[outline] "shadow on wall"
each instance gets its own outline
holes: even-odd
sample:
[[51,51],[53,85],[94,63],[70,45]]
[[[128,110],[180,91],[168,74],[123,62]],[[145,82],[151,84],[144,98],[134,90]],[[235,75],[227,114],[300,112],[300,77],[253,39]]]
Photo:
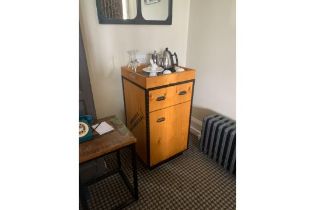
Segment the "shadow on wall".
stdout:
[[194,118],[199,120],[202,121],[205,116],[207,116],[217,114],[221,115],[229,119],[233,120],[235,120],[231,118],[215,111],[210,109],[196,106],[193,106],[192,109],[192,117],[194,117]]
[[201,134],[202,126],[202,122],[204,117],[207,116],[216,114],[218,113],[214,111],[207,108],[200,107],[194,106],[192,108],[192,114],[191,119],[190,130],[191,134],[192,134],[198,137],[199,138]]
[[196,118],[198,120],[202,121],[204,117],[209,115],[220,114],[216,112],[207,108],[193,106],[192,109],[192,117]]
[[219,114],[229,119],[232,119],[219,113],[210,109],[202,107],[194,106],[192,108],[192,112],[191,123],[190,132],[196,136],[200,137],[202,126],[203,118],[207,116],[212,115]]

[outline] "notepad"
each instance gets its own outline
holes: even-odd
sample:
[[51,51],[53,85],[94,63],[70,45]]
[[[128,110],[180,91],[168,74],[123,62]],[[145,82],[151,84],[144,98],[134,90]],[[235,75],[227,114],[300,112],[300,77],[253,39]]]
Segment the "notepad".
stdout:
[[93,125],[92,128],[100,135],[102,135],[111,131],[115,129],[112,126],[105,122],[101,122],[101,123]]

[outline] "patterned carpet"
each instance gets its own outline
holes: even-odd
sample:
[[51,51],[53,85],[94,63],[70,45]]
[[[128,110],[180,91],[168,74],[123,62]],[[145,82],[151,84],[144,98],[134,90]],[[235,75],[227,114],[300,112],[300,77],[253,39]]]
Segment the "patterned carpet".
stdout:
[[[129,205],[126,209],[143,209],[147,210],[170,209],[188,209],[229,210],[236,209],[236,181],[235,176],[229,174],[209,159],[199,151],[198,146],[199,141],[191,135],[189,149],[181,155],[170,161],[152,170],[148,170],[138,161],[139,196],[139,200]],[[123,201],[131,200],[131,196],[120,175],[114,175],[89,187],[90,197],[89,202],[89,206],[91,210],[111,209]],[[130,154],[128,150],[124,150],[122,153],[123,168],[131,181],[131,167],[128,158]],[[107,167],[115,167],[114,160],[115,156],[112,155],[105,158]]]

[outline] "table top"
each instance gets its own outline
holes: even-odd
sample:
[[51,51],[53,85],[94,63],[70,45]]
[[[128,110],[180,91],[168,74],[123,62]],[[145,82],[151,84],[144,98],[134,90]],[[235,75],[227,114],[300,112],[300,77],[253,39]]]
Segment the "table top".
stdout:
[[136,139],[133,135],[128,129],[118,118],[114,116],[110,116],[105,118],[99,119],[95,122],[95,124],[100,122],[105,121],[112,126],[113,126],[114,130],[108,133],[102,135],[96,134],[98,133],[93,133],[93,139],[80,144],[79,145],[79,160],[80,164],[94,159],[100,157],[109,153],[120,149],[126,146],[136,143]]

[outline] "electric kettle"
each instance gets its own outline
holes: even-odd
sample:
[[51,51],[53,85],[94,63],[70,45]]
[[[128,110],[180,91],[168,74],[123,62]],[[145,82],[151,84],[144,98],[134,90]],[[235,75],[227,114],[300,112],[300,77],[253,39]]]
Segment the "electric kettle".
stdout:
[[168,49],[167,47],[163,53],[162,61],[161,66],[165,69],[170,70],[174,72],[175,70],[175,66],[179,65],[178,64],[178,58],[176,53],[172,54]]

